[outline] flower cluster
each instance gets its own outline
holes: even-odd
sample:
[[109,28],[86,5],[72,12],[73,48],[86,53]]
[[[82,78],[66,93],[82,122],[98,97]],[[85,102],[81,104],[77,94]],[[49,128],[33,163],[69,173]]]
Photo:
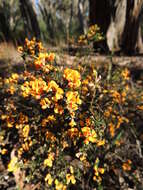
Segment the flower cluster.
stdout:
[[23,47],[21,46],[18,47],[18,51],[23,54],[24,54],[24,56],[28,54],[32,56],[36,56],[34,55],[44,50],[44,48],[41,42],[37,42],[36,39],[36,38],[31,39],[33,40],[28,40],[28,38],[26,38],[25,41],[25,43]]
[[68,85],[69,87],[74,89],[79,88],[81,84],[81,80],[80,73],[76,70],[71,69],[67,68],[64,70],[64,78],[68,81]]
[[[136,118],[133,114],[141,115],[143,95],[140,90],[136,91],[132,84],[130,73],[127,69],[118,69],[112,73],[111,80],[107,81],[107,67],[98,68],[98,74],[95,65],[89,63],[89,65],[82,64],[77,67],[70,68],[66,67],[62,68],[56,65],[56,54],[45,52],[42,44],[34,39],[30,40],[26,39],[24,46],[19,48],[21,54],[25,61],[25,70],[22,74],[13,73],[8,77],[4,79],[0,79],[0,84],[3,84],[3,89],[0,85],[3,100],[0,107],[0,122],[1,126],[0,137],[0,154],[7,164],[8,172],[14,172],[20,169],[25,172],[25,183],[36,184],[40,184],[40,188],[61,190],[72,189],[85,189],[85,183],[88,189],[102,189],[107,181],[107,178],[112,178],[111,173],[118,176],[117,171],[121,168],[124,174],[131,175],[129,171],[134,171],[137,167],[132,167],[133,157],[122,149],[128,149],[133,138],[128,138],[128,134],[134,135],[131,131],[136,130]],[[89,40],[93,39],[99,30],[96,25],[90,28],[87,36]],[[10,152],[15,149],[15,156],[10,159]]]
[[78,42],[80,45],[84,45],[85,43],[85,45],[91,43],[91,42],[100,41],[104,39],[102,33],[100,31],[100,27],[99,29],[98,25],[94,24],[96,25],[91,25],[88,30],[86,34],[80,36],[78,40]]

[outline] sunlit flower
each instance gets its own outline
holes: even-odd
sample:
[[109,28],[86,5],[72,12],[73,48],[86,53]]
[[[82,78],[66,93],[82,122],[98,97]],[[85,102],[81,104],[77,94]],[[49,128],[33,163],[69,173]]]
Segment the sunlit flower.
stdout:
[[55,179],[55,189],[58,190],[66,190],[66,186],[64,185],[60,182],[59,181],[58,179]]
[[73,127],[77,124],[76,123],[74,120],[75,119],[72,119],[69,124],[72,128]]
[[67,108],[72,111],[72,110],[75,111],[78,109],[78,104],[79,106],[82,102],[80,98],[79,99],[79,95],[77,91],[69,91],[66,93],[67,101]]
[[70,137],[71,138],[77,137],[79,134],[79,132],[77,128],[73,127],[72,128],[68,130],[68,134]]
[[52,167],[53,165],[54,158],[55,154],[53,153],[49,153],[48,158],[44,160],[44,166]]
[[24,126],[23,130],[23,134],[24,138],[27,138],[29,134],[30,128],[28,124]]
[[4,148],[1,150],[1,154],[4,155],[8,153],[8,150]]
[[13,172],[17,171],[18,167],[18,159],[15,155],[10,161],[10,163],[8,165],[8,170],[9,172]]
[[98,140],[97,142],[97,146],[101,146],[105,145],[105,139],[101,140]]
[[46,133],[46,139],[51,141],[51,142],[56,140],[56,138],[52,132],[48,131]]
[[105,169],[100,167],[99,166],[99,162],[100,162],[99,158],[96,158],[94,166],[93,170],[94,168],[94,173],[93,180],[99,183],[102,181],[101,175],[103,175],[105,171]]
[[19,46],[17,50],[18,50],[19,53],[23,53],[23,47],[21,46]]
[[44,109],[50,108],[51,102],[48,98],[43,98],[42,100],[41,98],[40,104],[43,110]]
[[56,103],[55,104],[54,111],[57,115],[58,114],[62,115],[64,112],[64,110],[62,106]]
[[115,133],[115,127],[113,123],[109,123],[109,130],[111,137],[114,137]]
[[123,163],[122,167],[124,171],[130,171],[131,169],[131,164],[132,164],[131,160],[128,160],[124,163]]
[[123,70],[121,74],[122,76],[125,80],[129,80],[129,77],[130,73],[128,69],[127,68]]
[[82,128],[81,129],[82,133],[85,138],[84,142],[86,143],[84,144],[89,144],[89,142],[96,143],[97,141],[97,135],[95,131],[95,130],[89,128],[91,127],[84,127]]
[[75,70],[67,68],[64,70],[64,76],[63,74],[64,77],[68,82],[69,87],[73,88],[77,88],[80,87],[81,83],[81,77],[79,72]]
[[51,174],[48,173],[45,178],[45,181],[48,182],[48,185],[52,185],[53,181],[53,179],[51,175]]
[[76,182],[76,180],[74,176],[75,175],[69,174],[66,175],[66,180],[67,182],[65,183],[69,184],[70,183],[75,184]]

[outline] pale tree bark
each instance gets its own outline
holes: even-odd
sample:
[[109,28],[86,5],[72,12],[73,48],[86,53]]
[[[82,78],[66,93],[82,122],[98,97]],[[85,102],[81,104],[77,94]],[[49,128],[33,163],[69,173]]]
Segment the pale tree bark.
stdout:
[[127,3],[126,17],[126,21],[123,33],[122,46],[125,52],[131,52],[135,51],[133,50],[138,51],[143,53],[143,48],[141,44],[141,39],[140,26],[141,28],[140,23],[141,15],[143,7],[143,0],[133,0],[135,1],[128,0]]
[[82,33],[86,33],[86,29],[85,25],[86,25],[84,17],[84,10],[85,12],[84,8],[85,0],[78,0],[78,7],[77,5],[78,9],[78,15],[80,27],[80,32]]
[[70,39],[70,34],[72,30],[72,23],[73,17],[73,13],[74,9],[73,11],[74,3],[74,2],[75,1],[71,0],[70,9],[70,14],[69,23],[68,30],[69,36],[68,36]]
[[137,53],[143,53],[142,39],[141,32],[141,26],[140,24],[143,7],[143,0],[101,0],[100,2],[97,0],[90,0],[90,18],[91,24],[97,23],[100,27],[106,37],[105,41],[110,51],[116,52],[121,51],[128,54]]

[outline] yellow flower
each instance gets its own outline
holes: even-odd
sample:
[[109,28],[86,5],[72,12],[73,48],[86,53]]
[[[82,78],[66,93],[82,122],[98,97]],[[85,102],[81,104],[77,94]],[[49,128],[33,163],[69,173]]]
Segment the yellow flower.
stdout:
[[138,104],[137,109],[142,110],[143,110],[143,105],[141,105],[139,106]]
[[74,172],[73,166],[70,166],[70,173],[73,174]]
[[23,53],[23,47],[21,46],[18,47],[18,52],[21,53]]
[[69,91],[66,93],[67,101],[67,108],[71,111],[76,111],[78,108],[78,104],[79,106],[82,102],[80,98],[79,99],[79,95],[77,91]]
[[56,120],[55,116],[53,115],[49,115],[47,119],[47,122],[55,122]]
[[72,128],[73,127],[77,124],[76,123],[74,120],[75,119],[72,119],[69,124]]
[[36,78],[32,78],[34,79],[29,82],[27,81],[21,86],[22,94],[25,98],[26,97],[30,96],[30,95],[36,98],[37,99],[41,98],[40,97],[44,92],[44,91],[46,92],[48,87],[47,86],[46,82],[41,78],[35,79]]
[[66,180],[67,182],[65,183],[69,184],[71,182],[73,184],[77,183],[76,182],[76,180],[74,176],[75,175],[67,174],[66,175]]
[[55,54],[53,53],[49,53],[46,58],[47,61],[52,62],[55,60]]
[[62,106],[56,103],[55,104],[54,112],[61,115],[63,114],[64,110]]
[[53,80],[51,80],[48,84],[47,92],[50,91],[57,91],[57,90],[59,87],[59,85]]
[[79,132],[77,128],[72,128],[68,130],[68,134],[70,137],[71,138],[77,137],[79,134]]
[[29,125],[25,125],[23,129],[23,134],[24,138],[27,138],[29,134],[30,129]]
[[99,173],[104,174],[105,170],[104,168],[98,168]]
[[42,100],[41,98],[40,104],[43,110],[44,109],[50,108],[51,102],[48,98],[43,98]]
[[118,103],[122,102],[121,101],[121,97],[120,93],[115,90],[111,90],[110,92],[112,97],[113,97],[113,100]]
[[99,158],[96,158],[94,166],[93,170],[94,168],[94,175],[93,180],[99,183],[103,180],[102,179],[100,175],[101,173],[103,175],[105,171],[105,169],[103,168],[98,167],[100,161]]
[[64,149],[69,146],[68,142],[67,141],[63,141],[62,143],[63,149]]
[[16,89],[14,86],[15,85],[12,85],[8,88],[8,92],[12,95],[15,93]]
[[58,190],[66,190],[66,186],[64,185],[60,182],[58,181],[60,180],[55,179],[55,189]]
[[123,70],[121,74],[122,76],[125,80],[129,80],[129,77],[130,73],[128,69],[127,68]]
[[28,151],[29,150],[29,146],[28,142],[24,142],[26,143],[22,144],[22,148],[24,151]]
[[114,137],[115,133],[115,127],[113,123],[109,123],[109,130],[111,137]]
[[83,161],[87,161],[86,160],[87,155],[85,154],[81,154],[80,157],[80,161],[85,162]]
[[16,73],[12,73],[11,77],[13,81],[13,82],[17,82],[17,80],[19,77],[20,76]]
[[47,119],[45,118],[46,119],[42,119],[41,125],[43,126],[41,127],[46,127],[47,123]]
[[54,101],[56,102],[61,99],[63,98],[64,91],[60,88],[57,88],[55,96],[53,98]]
[[52,142],[56,140],[56,138],[53,134],[52,132],[47,131],[46,134],[46,139],[52,141]]
[[96,143],[97,141],[97,135],[95,131],[96,130],[90,129],[90,127],[85,127],[81,128],[82,133],[85,138],[85,142],[84,140],[85,144],[88,144],[89,142]]
[[123,163],[122,167],[124,171],[130,171],[131,169],[131,164],[132,164],[131,160],[128,160],[124,163]]
[[55,154],[54,153],[50,153],[48,156],[48,158],[44,160],[44,166],[52,167],[54,159]]
[[3,114],[1,116],[1,120],[3,120],[7,119],[7,115]]
[[107,109],[106,111],[105,109],[104,115],[105,117],[109,117],[110,116],[112,111],[112,107],[110,105]]
[[19,123],[22,124],[29,122],[28,121],[28,116],[27,116],[22,113],[20,113],[19,116]]
[[11,172],[15,172],[18,168],[18,164],[17,166],[18,160],[18,159],[15,155],[11,160],[9,164],[8,165],[8,171]]
[[69,87],[74,88],[79,88],[81,84],[81,77],[79,72],[75,70],[67,68],[64,70],[64,75],[63,76],[68,82]]
[[97,146],[101,146],[105,145],[105,139],[101,140],[98,140],[97,145]]
[[8,115],[7,120],[7,126],[8,128],[12,128],[14,124],[14,118],[10,118]]
[[4,148],[4,149],[1,150],[1,154],[4,155],[8,153],[8,150]]
[[48,180],[48,185],[52,185],[53,181],[53,179],[51,175],[52,174],[47,174],[45,178],[46,183]]

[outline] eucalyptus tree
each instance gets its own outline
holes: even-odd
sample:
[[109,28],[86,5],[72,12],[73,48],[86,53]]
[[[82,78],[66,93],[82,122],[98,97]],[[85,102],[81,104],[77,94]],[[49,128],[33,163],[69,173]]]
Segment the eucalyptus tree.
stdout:
[[29,37],[35,36],[38,40],[40,37],[40,29],[37,17],[37,15],[33,7],[32,1],[30,0],[19,0],[19,4],[24,24],[24,29],[25,35],[27,35]]
[[107,45],[110,51],[121,51],[128,54],[132,54],[134,52],[143,52],[142,40],[141,31],[141,19],[143,8],[143,0],[93,0],[89,0],[90,6],[90,24],[94,24],[94,23],[98,24],[105,35],[106,37],[104,45],[105,46]]

